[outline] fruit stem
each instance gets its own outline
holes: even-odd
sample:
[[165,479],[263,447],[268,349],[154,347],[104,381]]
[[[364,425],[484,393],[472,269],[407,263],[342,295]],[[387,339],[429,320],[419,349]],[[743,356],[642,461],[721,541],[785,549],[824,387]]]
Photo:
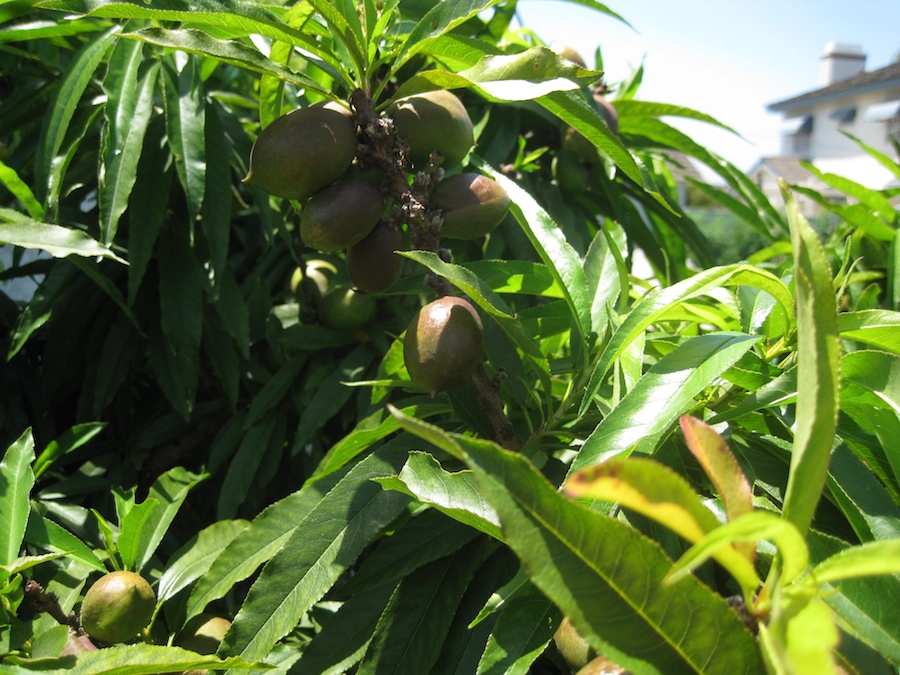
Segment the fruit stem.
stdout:
[[[439,153],[432,153],[427,169],[417,172],[411,184],[407,178],[409,167],[407,144],[397,137],[391,117],[377,115],[373,100],[360,88],[351,94],[350,102],[356,113],[361,135],[357,158],[360,169],[375,166],[385,173],[386,178],[382,190],[395,200],[395,206],[387,224],[397,227],[406,224],[416,250],[439,252],[442,220],[440,211],[428,210],[429,192],[442,179],[444,172],[441,166],[443,158]],[[426,275],[426,283],[441,297],[451,294],[452,287],[449,281],[436,275]]]
[[513,426],[503,409],[503,404],[499,394],[499,383],[494,381],[489,377],[483,364],[479,362],[471,378],[478,392],[479,402],[489,419],[495,433],[497,442],[505,449],[518,452],[522,447],[515,435]]
[[24,585],[24,593],[26,597],[33,606],[37,612],[42,612],[50,614],[58,623],[69,626],[81,634],[78,619],[74,612],[67,615],[63,610],[56,595],[51,592],[48,593],[40,584],[32,579],[26,579]]

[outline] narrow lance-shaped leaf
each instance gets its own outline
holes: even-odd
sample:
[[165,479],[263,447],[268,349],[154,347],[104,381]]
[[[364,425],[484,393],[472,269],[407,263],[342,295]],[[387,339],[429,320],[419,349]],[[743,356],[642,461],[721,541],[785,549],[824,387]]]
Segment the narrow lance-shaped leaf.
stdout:
[[[76,659],[68,657],[64,667],[53,669],[44,668],[41,670],[49,675],[155,675],[162,672],[183,672],[195,669],[206,669],[220,671],[231,669],[238,671],[257,670],[267,667],[268,664],[249,662],[239,657],[219,658],[213,655],[206,656],[175,646],[140,644],[128,644],[109,647],[79,654]],[[4,665],[4,675],[23,675],[35,672],[30,666]]]
[[264,658],[274,644],[296,626],[302,615],[331,588],[345,569],[351,565],[376,534],[399,514],[408,502],[407,496],[385,491],[371,478],[395,473],[400,469],[408,451],[402,446],[384,446],[351,470],[306,516],[278,552],[267,564],[250,590],[219,650],[222,655],[240,655],[248,659]]
[[107,424],[103,422],[93,422],[75,425],[48,444],[35,460],[34,467],[35,478],[39,477],[58,459],[68,453],[73,451],[88,442],[103,430]]
[[662,581],[672,564],[659,547],[625,524],[566,500],[521,454],[507,452],[494,443],[450,434],[428,424],[398,415],[403,427],[461,458],[474,470],[483,491],[500,516],[505,540],[521,559],[533,582],[571,619],[576,629],[598,650],[622,666],[639,673],[761,673],[762,667],[755,641],[723,599],[691,576],[667,587]]
[[305,517],[346,472],[337,472],[314,484],[305,486],[300,490],[268,506],[241,532],[227,545],[223,547],[208,571],[199,578],[189,597],[186,610],[186,619],[203,611],[210,602],[222,597],[237,583],[249,577],[278,551]]
[[422,567],[408,575],[396,589],[377,626],[366,654],[357,671],[361,675],[380,675],[384,673],[422,673],[433,672],[454,615],[468,584],[484,557],[485,543],[477,539],[453,554]]
[[526,592],[515,596],[501,607],[498,618],[478,665],[477,675],[490,675],[504,673],[511,675],[527,675],[533,663],[542,653],[552,638],[562,616],[558,608],[549,601],[545,595],[529,584]]
[[435,89],[471,88],[475,90],[487,99],[495,101],[528,101],[555,91],[566,91],[575,89],[597,79],[599,71],[586,70],[564,59],[547,47],[535,47],[513,55],[485,55],[472,67],[456,72],[437,70],[425,70],[404,82],[395,94],[395,99]]
[[245,520],[220,520],[202,529],[169,558],[158,585],[157,596],[158,602],[162,603],[205,574],[225,548],[242,532],[246,531],[249,522]]
[[108,98],[105,109],[106,119],[103,131],[104,145],[98,178],[99,182],[98,196],[101,238],[104,244],[109,245],[115,237],[119,220],[127,207],[130,194],[135,182],[145,133],[153,111],[154,96],[160,64],[155,62],[140,79],[140,66],[143,61],[141,43],[119,40],[113,50],[104,88]]
[[383,80],[386,82],[397,72],[405,62],[414,55],[432,38],[436,38],[481,12],[499,3],[501,0],[460,0],[453,2],[436,4],[416,25],[409,34],[391,66],[391,74]]
[[689,340],[664,357],[650,369],[600,423],[586,440],[570,467],[570,474],[577,470],[616,456],[624,457],[634,452],[650,454],[680,416],[693,408],[695,397],[718,378],[755,344],[761,338],[740,333],[724,332],[698,336]]
[[[65,12],[87,14],[91,16],[124,19],[145,19],[205,25],[215,29],[224,29],[248,36],[256,34],[299,46],[324,59],[328,59],[332,66],[339,68],[341,63],[312,36],[291,26],[283,20],[283,14],[274,7],[236,0],[166,0],[162,2],[147,2],[143,0],[42,0],[41,7]],[[353,85],[348,79],[347,84]]]
[[527,192],[510,180],[481,161],[473,159],[477,166],[502,185],[510,197],[511,203],[510,210],[534,247],[539,256],[563,290],[582,340],[586,340],[591,331],[591,308],[592,296],[584,272],[582,260],[566,239],[561,229]]
[[798,357],[798,387],[795,430],[790,471],[783,509],[784,516],[803,533],[808,528],[825,483],[836,426],[839,396],[838,375],[840,348],[837,325],[834,291],[827,258],[814,230],[800,213],[796,202],[782,182],[793,244],[795,269]]
[[22,204],[26,209],[30,217],[35,220],[40,221],[45,218],[45,213],[43,207],[34,195],[31,189],[19,176],[11,167],[0,161],[0,181]]
[[143,569],[153,556],[188,494],[196,485],[207,478],[207,474],[194,474],[181,467],[176,467],[164,473],[155,480],[148,493],[148,499],[155,499],[159,504],[159,508],[154,511],[142,530],[136,565],[138,570]]
[[652,293],[634,307],[618,328],[606,346],[593,372],[581,405],[581,413],[585,412],[610,369],[627,345],[656,320],[675,305],[683,301],[709,292],[716,288],[745,285],[758,288],[773,295],[787,316],[793,316],[793,300],[789,291],[782,281],[769,272],[747,265],[731,265],[708,269],[669,287]]
[[206,159],[205,154],[205,106],[203,85],[195,58],[176,53],[177,72],[169,69],[164,70],[166,123],[169,145],[174,156],[178,175],[187,198],[190,236],[193,242],[193,226],[200,214],[205,194]]
[[128,263],[111,250],[82,231],[34,220],[12,210],[0,208],[0,242],[31,249],[41,250],[60,258],[72,255],[87,257],[105,257],[124,264]]
[[150,27],[122,35],[125,37],[161,47],[176,49],[189,54],[211,58],[238,67],[276,78],[281,81],[288,82],[308,90],[325,93],[319,83],[276,62],[271,61],[258,51],[240,42],[218,39],[199,29],[168,29],[157,27]]
[[[83,46],[65,72],[57,88],[56,94],[44,119],[42,131],[38,143],[35,160],[35,169],[36,191],[38,198],[43,199],[45,204],[56,202],[56,195],[51,193],[50,181],[53,170],[53,165],[62,147],[79,102],[81,98],[94,76],[95,71],[112,45],[119,30],[119,26],[114,26],[88,42]],[[54,189],[58,190],[60,186],[56,185]]]
[[34,459],[34,439],[29,428],[5,451],[3,459],[0,463],[0,521],[3,525],[0,541],[0,565],[8,565],[17,558],[25,532],[29,515],[29,499],[34,480],[31,464]]
[[[402,492],[477,530],[484,532],[498,540],[502,540],[497,514],[479,490],[473,474],[469,471],[447,472],[432,455],[420,452],[413,452],[398,475],[374,479],[386,489],[395,490]],[[407,415],[409,411],[403,410],[402,414]]]

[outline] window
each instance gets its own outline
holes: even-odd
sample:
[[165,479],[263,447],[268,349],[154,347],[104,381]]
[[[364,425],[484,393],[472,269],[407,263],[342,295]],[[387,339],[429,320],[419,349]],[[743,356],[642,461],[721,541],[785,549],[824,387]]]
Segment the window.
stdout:
[[843,125],[848,124],[854,121],[856,116],[857,111],[856,107],[846,107],[837,109],[829,113],[829,118],[837,121],[838,125]]
[[813,119],[812,115],[803,115],[784,120],[781,127],[782,147],[782,155],[802,157],[808,157],[810,152],[810,147],[811,135],[813,127]]

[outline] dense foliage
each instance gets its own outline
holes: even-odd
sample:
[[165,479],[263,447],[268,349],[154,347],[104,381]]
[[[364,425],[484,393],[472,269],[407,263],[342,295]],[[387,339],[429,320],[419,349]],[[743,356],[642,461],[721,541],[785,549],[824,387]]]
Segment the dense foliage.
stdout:
[[[818,176],[848,197],[843,204],[784,184],[785,210],[776,209],[744,174],[664,121],[672,116],[720,124],[697,110],[640,100],[641,68],[623,82],[604,81],[599,47],[590,68],[515,22],[516,0],[314,0],[289,4],[229,0],[14,0],[0,5],[0,240],[11,259],[0,280],[38,284],[25,298],[0,293],[3,363],[0,374],[0,620],[1,672],[152,673],[206,668],[295,673],[535,673],[604,672],[663,673],[896,673],[900,658],[900,246],[897,190],[873,191],[826,173]],[[334,245],[320,243],[329,218],[300,196],[276,197],[250,174],[251,152],[262,131],[291,110],[340,103],[358,135],[343,178],[379,186],[386,251],[408,242],[402,263],[365,293],[352,273],[360,231]],[[467,353],[453,378],[409,374],[405,335],[420,307],[447,295],[465,297]],[[115,645],[88,639],[78,619],[88,588],[117,569],[149,580],[156,604],[148,625]],[[415,155],[391,126],[405,97],[452,90],[471,122],[471,152]],[[484,176],[501,221],[457,238],[440,238],[442,212],[427,203],[436,186],[462,173]],[[678,160],[700,160],[721,178],[721,186],[694,182],[691,189],[760,245],[742,260],[728,260],[680,202]],[[818,233],[796,208],[798,190],[819,204],[834,225]],[[625,20],[599,2],[580,0],[610,21]],[[897,161],[860,146],[898,176]]]

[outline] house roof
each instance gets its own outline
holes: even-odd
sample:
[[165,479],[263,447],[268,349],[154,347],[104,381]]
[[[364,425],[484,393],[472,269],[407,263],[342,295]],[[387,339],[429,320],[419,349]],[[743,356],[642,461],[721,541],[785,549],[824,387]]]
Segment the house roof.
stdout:
[[766,109],[773,112],[787,111],[832,98],[837,98],[845,95],[893,88],[900,88],[900,60],[880,69],[864,72],[837,82],[825,87],[814,90],[786,99],[769,104]]

